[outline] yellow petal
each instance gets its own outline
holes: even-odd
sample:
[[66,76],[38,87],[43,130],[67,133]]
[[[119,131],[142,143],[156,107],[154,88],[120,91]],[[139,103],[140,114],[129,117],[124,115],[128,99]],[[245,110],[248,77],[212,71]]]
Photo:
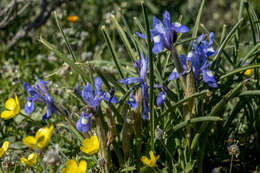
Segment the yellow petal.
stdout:
[[14,110],[16,106],[16,102],[13,98],[10,98],[6,101],[5,106],[6,108],[10,110]]
[[141,159],[141,160],[145,165],[150,166],[150,161],[146,156],[142,156]]
[[6,110],[1,113],[1,118],[4,118],[2,119],[7,120],[12,118],[16,115],[14,111],[10,111]]
[[86,172],[87,166],[87,162],[85,160],[81,160],[79,164],[79,168],[82,172]]
[[36,144],[36,140],[35,137],[31,136],[26,136],[28,137],[23,138],[23,143],[28,147],[34,149]]
[[28,161],[32,162],[34,164],[38,163],[37,162],[37,154],[35,153],[33,153],[28,156]]
[[81,147],[80,148],[81,151],[85,153],[90,155],[93,154],[97,153],[99,149],[100,145],[100,143],[98,137],[94,135],[95,136],[92,136],[89,138],[84,139],[84,140]]
[[49,129],[49,127],[45,127],[38,130],[35,136],[35,137],[37,141],[37,145],[39,148],[43,148],[48,145],[49,142],[52,135],[52,132],[54,127],[52,124]]
[[153,151],[149,151],[150,158],[151,160],[155,160],[155,157]]
[[157,166],[156,162],[159,158],[160,156],[159,155],[155,157],[154,153],[152,152],[154,151],[150,151],[149,153],[150,157],[150,159],[145,156],[143,156],[141,157],[141,161],[146,165],[150,167],[156,167]]
[[252,74],[252,69],[249,69],[245,71],[244,74],[244,75],[249,76]]
[[5,141],[0,149],[0,158],[4,155],[7,150],[9,146],[9,142],[7,141]]
[[14,113],[17,114],[20,112],[20,106],[19,101],[17,97],[18,96],[15,96],[16,106],[14,110]]
[[68,160],[66,163],[66,167],[62,169],[62,173],[77,173],[78,167],[78,166],[75,160]]
[[5,141],[2,146],[3,150],[6,151],[7,151],[7,150],[9,146],[9,142],[7,141]]
[[25,157],[20,158],[21,162],[27,166],[29,167],[33,167],[37,162],[37,154],[35,153],[33,153],[29,155],[28,158],[29,159],[23,158]]

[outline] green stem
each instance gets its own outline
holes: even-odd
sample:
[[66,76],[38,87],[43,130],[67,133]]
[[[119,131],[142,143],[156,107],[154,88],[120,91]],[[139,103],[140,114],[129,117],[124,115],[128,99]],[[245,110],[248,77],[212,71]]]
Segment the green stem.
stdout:
[[152,49],[151,36],[149,24],[148,14],[147,13],[146,8],[143,1],[142,3],[141,1],[142,9],[143,9],[143,13],[145,20],[146,31],[148,46],[149,65],[149,97],[150,95],[149,101],[150,101],[149,105],[150,110],[150,114],[151,120],[150,118],[151,126],[151,150],[154,150],[154,137],[155,131],[154,133],[155,128],[154,107],[154,87],[154,63]]
[[172,166],[174,166],[174,162],[176,162],[174,158],[170,152],[169,151],[165,144],[160,140],[161,143],[164,148],[168,154],[172,161]]
[[27,119],[28,120],[29,120],[34,123],[38,125],[41,125],[41,123],[32,119],[32,118],[27,115],[22,113],[21,111],[20,114],[20,115]]
[[232,153],[230,166],[229,173],[233,172],[232,171],[232,167],[233,161],[233,155]]

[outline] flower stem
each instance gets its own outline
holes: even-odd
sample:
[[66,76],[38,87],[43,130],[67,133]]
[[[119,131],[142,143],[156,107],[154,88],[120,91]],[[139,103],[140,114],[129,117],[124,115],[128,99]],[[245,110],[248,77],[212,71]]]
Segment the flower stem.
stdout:
[[155,131],[154,133],[155,128],[154,105],[154,66],[154,62],[152,50],[151,36],[149,22],[147,11],[143,1],[141,1],[141,3],[143,11],[143,15],[145,19],[146,32],[148,45],[149,66],[149,90],[149,101],[150,117],[151,127],[150,125],[151,135],[151,150],[154,150],[154,141]]
[[230,173],[232,172],[232,168],[233,160],[233,153],[231,156],[231,160],[229,172]]

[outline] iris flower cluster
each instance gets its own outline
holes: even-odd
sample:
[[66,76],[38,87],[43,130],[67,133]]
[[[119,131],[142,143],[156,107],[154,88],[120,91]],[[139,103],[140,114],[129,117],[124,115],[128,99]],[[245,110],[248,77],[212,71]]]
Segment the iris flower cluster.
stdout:
[[[149,88],[146,82],[147,73],[148,67],[148,57],[144,58],[143,54],[141,52],[141,56],[140,60],[135,61],[134,66],[135,67],[136,67],[139,73],[139,77],[132,77],[126,78],[119,80],[119,82],[124,84],[127,85],[135,83],[135,84],[132,89],[134,90],[138,85],[140,85],[142,93],[143,103],[143,107],[144,107],[143,111],[142,116],[144,119],[148,119],[149,108],[148,104],[149,100],[148,88]],[[131,107],[132,109],[136,109],[137,107],[137,103],[135,98],[133,95],[133,93],[131,93],[130,96],[128,103]]]
[[[133,77],[125,78],[118,81],[126,85],[135,84],[132,88],[132,90],[133,90],[140,85],[142,94],[143,102],[143,110],[142,115],[143,119],[148,119],[149,107],[148,102],[149,104],[149,95],[148,91],[149,87],[146,81],[147,74],[148,68],[149,63],[148,62],[149,59],[147,55],[145,59],[142,53],[141,54],[140,59],[135,61],[134,66],[137,70],[139,74],[139,77]],[[156,100],[157,102],[157,106],[161,106],[166,96],[166,87],[163,87],[156,84],[155,87],[156,88],[163,88],[163,91],[159,93],[159,94]],[[138,106],[138,104],[134,96],[133,91],[130,94],[129,101],[127,102],[131,109],[136,109]]]
[[[170,15],[168,11],[165,11],[163,15],[163,22],[162,22],[154,16],[153,17],[153,29],[150,30],[151,34],[152,40],[154,43],[153,50],[152,48],[153,53],[157,54],[159,53],[165,48],[169,50],[171,50],[174,42],[176,41],[177,37],[177,33],[185,33],[189,31],[189,28],[182,24],[178,22],[175,22],[171,23],[170,19]],[[146,36],[141,34],[137,32],[136,34],[140,37],[144,39],[146,39]]]
[[35,85],[35,88],[31,87],[29,83],[25,82],[24,84],[24,88],[30,95],[31,96],[27,97],[27,101],[25,105],[25,111],[27,114],[31,114],[33,111],[35,102],[41,102],[47,105],[47,112],[42,116],[42,120],[45,121],[50,118],[52,114],[56,112],[56,106],[55,106],[53,98],[50,95],[48,91],[46,86],[48,83],[48,81],[44,81],[40,79],[39,78]]
[[[109,103],[116,103],[118,102],[116,97],[114,96],[114,92],[112,91],[111,93],[105,92],[101,90],[102,86],[102,82],[100,78],[98,77],[95,78],[94,87],[94,93],[90,83],[88,83],[84,86],[82,92],[80,89],[78,85],[77,85],[76,89],[79,95],[81,96],[85,103],[95,111],[97,111],[98,108],[102,100],[104,100]],[[93,114],[92,113],[88,113],[82,112],[82,113],[79,120],[77,122],[76,128],[81,132],[85,133],[86,132],[91,128],[92,124],[92,118]]]
[[[198,86],[200,76],[202,73],[203,79],[203,81],[209,85],[211,87],[215,88],[217,87],[217,83],[215,79],[212,71],[208,69],[211,65],[211,64],[213,64],[208,62],[208,57],[214,55],[218,52],[217,51],[213,49],[212,44],[213,44],[214,34],[212,31],[209,35],[209,40],[208,42],[206,38],[205,40],[205,35],[203,34],[197,38],[199,39],[192,43],[192,50],[188,53],[187,57],[186,55],[182,55],[180,56],[180,60],[185,71],[184,73],[188,71],[187,62],[188,61],[192,62],[191,63],[192,69],[197,86]],[[177,72],[175,68],[168,79],[171,80],[179,77]]]

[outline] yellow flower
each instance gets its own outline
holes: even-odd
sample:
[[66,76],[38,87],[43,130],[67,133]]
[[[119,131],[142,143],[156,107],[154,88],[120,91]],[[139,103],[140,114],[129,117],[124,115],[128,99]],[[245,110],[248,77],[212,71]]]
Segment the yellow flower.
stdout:
[[21,162],[27,166],[30,167],[34,167],[32,166],[36,165],[37,161],[37,154],[35,153],[33,153],[29,155],[28,158],[29,159],[23,158],[25,157],[20,158]]
[[89,138],[84,139],[84,140],[81,147],[80,148],[81,151],[87,154],[91,155],[97,153],[99,149],[100,145],[100,143],[98,138],[95,134],[94,136],[92,136]]
[[70,23],[74,23],[77,22],[78,18],[78,16],[68,16],[67,19],[67,21],[72,22]]
[[62,168],[62,173],[85,173],[87,168],[87,162],[85,160],[81,160],[78,166],[77,162],[74,160],[68,160],[66,163],[66,167],[64,168]]
[[52,133],[54,126],[52,125],[49,127],[40,128],[36,133],[35,137],[31,136],[26,136],[28,137],[23,138],[23,143],[30,148],[34,149],[37,145],[37,147],[42,149],[43,148],[48,145],[49,142],[52,135]]
[[160,156],[159,155],[155,157],[154,153],[152,152],[154,151],[150,151],[149,153],[150,157],[150,159],[145,156],[143,156],[141,157],[141,161],[146,165],[150,167],[156,167],[157,166],[156,162],[159,158]]
[[20,111],[20,105],[17,97],[16,95],[14,100],[14,98],[10,98],[6,101],[5,106],[7,110],[4,110],[1,114],[1,118],[5,119],[6,120],[10,119],[17,115]]
[[7,141],[5,141],[0,149],[0,158],[4,155],[7,150],[9,146],[9,142]]
[[249,76],[252,74],[252,69],[247,69],[244,73],[244,75]]

